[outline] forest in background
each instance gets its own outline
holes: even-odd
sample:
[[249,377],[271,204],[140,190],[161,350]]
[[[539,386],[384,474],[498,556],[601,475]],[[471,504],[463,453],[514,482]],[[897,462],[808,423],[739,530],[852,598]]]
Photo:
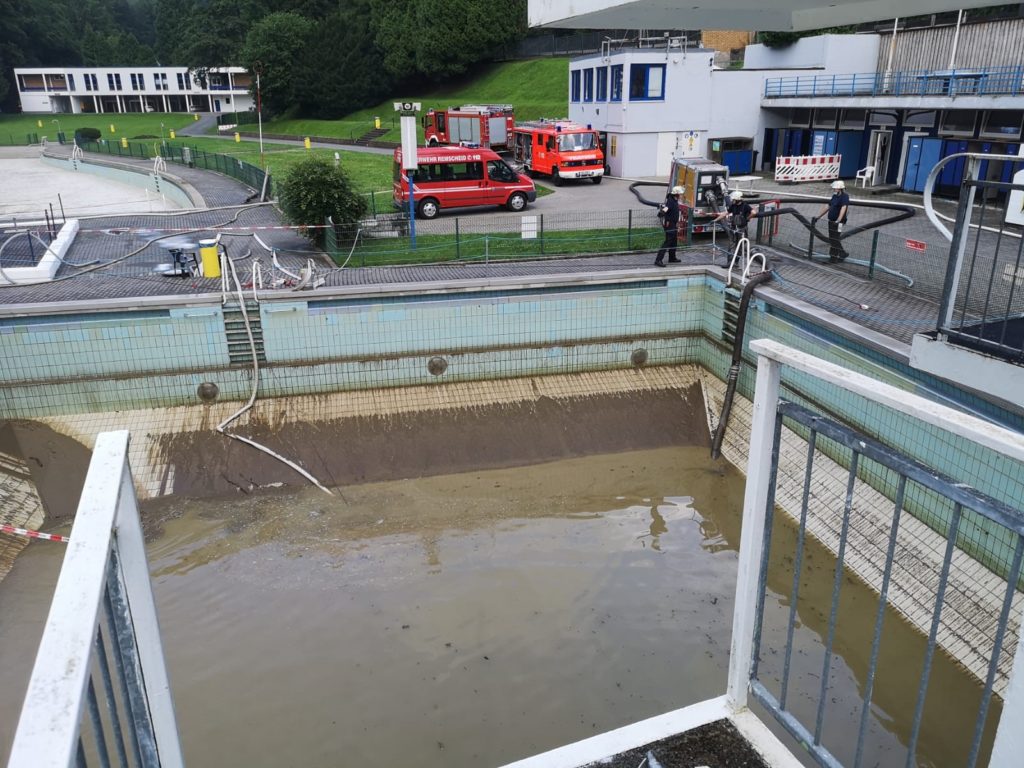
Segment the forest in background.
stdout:
[[17,111],[18,98],[12,75],[13,67],[51,66],[185,66],[196,68],[232,65],[253,68],[259,62],[264,110],[274,114],[292,113],[312,118],[336,118],[387,97],[393,91],[437,83],[468,73],[477,63],[491,61],[526,35],[526,0],[508,0],[496,6],[492,0],[80,0],[0,0],[0,111]]

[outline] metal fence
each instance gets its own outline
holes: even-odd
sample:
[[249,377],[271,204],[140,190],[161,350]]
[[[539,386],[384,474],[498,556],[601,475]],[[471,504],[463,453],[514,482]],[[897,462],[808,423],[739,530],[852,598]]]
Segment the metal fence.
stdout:
[[35,132],[30,132],[23,134],[0,133],[0,146],[23,146],[36,145],[40,143],[40,134]]
[[[1024,552],[1024,513],[974,491],[969,477],[948,478],[882,444],[793,403],[779,400],[783,369],[836,388],[837,394],[895,410],[937,434],[956,435],[969,448],[983,445],[998,451],[1004,461],[1024,471],[1024,437],[771,341],[752,342],[758,361],[729,678],[729,697],[740,707],[751,692],[822,767],[878,765],[867,725],[877,695],[900,701],[897,715],[907,727],[905,766],[918,766],[918,749],[923,730],[968,729],[959,754],[943,753],[944,764],[973,767],[979,763],[1002,767],[1020,764],[1014,741],[1024,705],[1024,644],[1018,644],[1023,603],[1017,589]],[[929,690],[936,651],[941,648],[976,675],[983,687],[970,690],[978,712],[971,723],[945,723],[943,693]],[[958,547],[971,520],[982,520],[1003,539],[1011,555],[1005,575],[994,574]],[[829,693],[830,684],[843,667],[840,655],[866,660],[859,711],[839,711]],[[840,601],[852,570],[879,595],[871,627],[850,625],[849,604]],[[918,522],[907,511],[906,499],[926,492],[948,510],[942,531],[909,532]],[[810,537],[828,543],[836,558],[830,586],[809,583]],[[898,617],[885,617],[899,600],[911,605],[901,616],[921,631],[920,653],[891,648]],[[865,473],[888,473],[896,486],[892,498],[866,503],[873,490],[864,480]],[[824,649],[813,653],[794,642],[794,631],[809,623],[824,641]],[[776,503],[783,495],[798,508],[795,537],[777,518]],[[804,592],[825,593],[830,608],[824,616],[808,605]],[[826,441],[842,453],[842,461],[829,463],[818,451]],[[791,436],[796,430],[806,435],[802,463]],[[906,546],[909,536],[918,536],[916,548]],[[1002,698],[1001,713],[993,694]]]
[[[938,324],[939,332],[954,343],[984,352],[992,353],[1016,362],[1024,362],[1024,239],[1020,225],[1007,223],[1007,217],[1020,209],[1024,193],[1024,185],[970,179],[969,175],[962,192],[960,211],[954,231],[948,270],[943,274],[944,280]],[[993,203],[993,192],[1007,192],[1012,196],[1009,204]],[[967,227],[969,220],[978,223],[977,227]]]
[[412,223],[406,215],[397,213],[376,216],[354,225],[334,225],[329,219],[325,241],[327,251],[338,264],[368,266],[455,261],[477,261],[655,250],[661,242],[663,234],[654,208],[611,212],[599,211],[494,216],[482,213],[415,221],[415,238]]
[[[637,30],[594,30],[569,34],[548,33],[529,36],[506,48],[497,55],[497,59],[519,59],[546,56],[572,56],[601,51],[606,40],[618,41],[625,47],[636,47],[635,39],[631,46],[625,42],[631,35],[635,38]],[[701,31],[693,30],[687,31],[671,30],[668,34],[673,37],[685,36],[692,46],[701,40]],[[650,39],[663,36],[665,30],[645,30]]]
[[125,431],[99,434],[85,483],[11,751],[9,768],[101,764],[132,765],[146,768],[183,766],[183,762],[150,582],[135,492],[127,459],[129,434]]
[[764,91],[764,98],[863,96],[948,96],[971,95],[1019,95],[1024,92],[1024,66],[1016,66],[938,70],[919,70],[849,74],[794,76],[766,79]]
[[218,172],[236,179],[256,191],[264,191],[263,199],[269,199],[272,195],[271,177],[269,173],[256,166],[231,156],[207,151],[186,145],[173,144],[158,140],[149,142],[129,141],[110,141],[102,140],[98,142],[79,142],[79,146],[85,151],[138,159],[151,159],[159,156],[176,164]]
[[254,111],[245,111],[241,112],[232,112],[222,113],[217,115],[217,124],[220,126],[257,124],[259,121],[259,115]]

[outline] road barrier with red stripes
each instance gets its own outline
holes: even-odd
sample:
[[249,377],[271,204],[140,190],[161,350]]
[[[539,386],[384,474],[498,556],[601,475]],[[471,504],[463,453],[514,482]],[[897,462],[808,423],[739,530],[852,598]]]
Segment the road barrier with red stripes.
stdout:
[[838,179],[841,160],[842,155],[813,155],[811,156],[785,156],[776,158],[775,171],[775,180],[779,182],[795,182],[833,180]]

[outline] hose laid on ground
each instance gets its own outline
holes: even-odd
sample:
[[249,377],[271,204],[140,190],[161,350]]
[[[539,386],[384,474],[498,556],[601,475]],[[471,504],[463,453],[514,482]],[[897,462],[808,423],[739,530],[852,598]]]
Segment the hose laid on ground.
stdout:
[[755,288],[772,279],[772,274],[769,270],[752,277],[747,283],[742,291],[733,346],[732,363],[727,376],[727,387],[723,403],[722,411],[712,440],[711,457],[716,460],[721,454],[721,446],[731,411],[737,385],[739,372],[742,362],[742,354],[746,320],[752,295]]
[[[334,495],[331,490],[322,485],[314,476],[294,462],[280,455],[268,448],[248,438],[225,431],[226,426],[232,422],[252,408],[256,400],[259,384],[259,367],[256,347],[248,315],[245,306],[244,294],[232,259],[225,257],[237,294],[239,306],[244,322],[253,360],[253,383],[251,392],[248,402],[240,409],[216,426],[216,431],[230,438],[247,444],[269,455],[285,464],[306,478],[320,489],[329,495]],[[243,258],[248,258],[251,254],[250,250]]]

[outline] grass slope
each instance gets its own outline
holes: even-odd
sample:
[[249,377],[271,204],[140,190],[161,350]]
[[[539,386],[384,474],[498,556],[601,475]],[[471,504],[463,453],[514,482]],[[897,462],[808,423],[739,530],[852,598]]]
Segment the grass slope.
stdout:
[[[454,106],[465,103],[500,103],[514,105],[517,120],[535,119],[539,117],[565,117],[568,112],[567,75],[569,58],[557,57],[509,62],[491,65],[474,76],[425,93],[398,94],[382,103],[347,116],[339,120],[277,120],[264,123],[264,132],[301,136],[320,136],[346,138],[358,138],[374,127],[374,117],[380,117],[384,128],[389,129],[383,140],[400,141],[400,134],[393,104],[400,101],[421,102],[424,114],[427,109]],[[417,131],[422,142],[422,128]]]
[[177,130],[193,122],[194,116],[188,113],[174,113],[118,114],[114,113],[94,114],[41,114],[0,114],[0,145],[25,144],[26,135],[30,133],[48,137],[50,141],[55,141],[59,125],[70,141],[75,129],[88,127],[100,129],[106,139],[134,138],[140,136],[161,136],[163,123],[163,135],[169,135],[170,130]]

